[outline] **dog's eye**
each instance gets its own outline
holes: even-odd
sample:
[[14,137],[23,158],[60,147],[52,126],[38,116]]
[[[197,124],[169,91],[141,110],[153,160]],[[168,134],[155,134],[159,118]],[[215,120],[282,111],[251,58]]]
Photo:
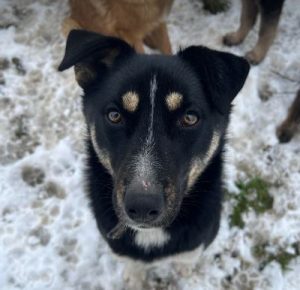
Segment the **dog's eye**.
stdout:
[[110,111],[107,116],[110,122],[111,122],[115,124],[120,123],[122,121],[122,117],[120,113],[117,111]]
[[199,120],[199,118],[197,114],[193,112],[188,112],[181,118],[180,122],[181,126],[185,127],[189,127],[193,126],[197,124]]

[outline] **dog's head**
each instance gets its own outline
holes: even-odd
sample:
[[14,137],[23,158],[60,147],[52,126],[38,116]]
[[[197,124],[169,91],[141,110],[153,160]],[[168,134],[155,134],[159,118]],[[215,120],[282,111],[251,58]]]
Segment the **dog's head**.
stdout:
[[243,85],[250,66],[244,59],[228,53],[215,51],[199,46],[190,47],[173,56],[145,55],[136,54],[134,50],[122,40],[80,30],[73,30],[68,38],[65,56],[59,68],[60,71],[75,65],[76,80],[84,90],[83,107],[91,143],[100,163],[110,174],[113,181],[112,198],[116,214],[123,223],[134,228],[167,227],[176,217],[180,209],[182,200],[188,193],[214,156],[221,148],[229,117],[232,101]]

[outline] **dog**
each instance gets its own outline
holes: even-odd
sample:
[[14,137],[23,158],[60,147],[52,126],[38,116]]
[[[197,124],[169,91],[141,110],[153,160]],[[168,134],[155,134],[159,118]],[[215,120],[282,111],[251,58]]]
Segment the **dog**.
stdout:
[[92,209],[100,232],[114,253],[147,264],[184,253],[192,253],[200,247],[206,247],[211,244],[218,233],[223,193],[222,186],[223,154],[232,101],[243,86],[249,70],[249,64],[244,58],[228,53],[216,51],[200,46],[191,46],[172,56],[139,54],[123,40],[82,30],[74,30],[69,33],[64,57],[59,67],[59,72],[74,66],[76,79],[83,90],[82,105],[87,127],[86,150],[86,186]]
[[139,52],[144,52],[144,43],[151,48],[160,50],[163,54],[171,54],[172,51],[165,20],[170,11],[173,0],[150,0],[146,1],[142,0],[88,0],[84,1],[78,0],[69,0],[71,10],[71,14],[69,18],[65,19],[63,26],[63,31],[66,36],[71,29],[80,28],[120,38],[124,40],[134,47]]
[[286,143],[290,141],[296,132],[298,127],[299,127],[300,121],[300,89],[299,89],[287,115],[286,119],[277,127],[276,132],[278,138],[281,143]]
[[259,36],[258,41],[253,49],[247,53],[245,57],[247,58],[249,62],[255,65],[260,63],[265,57],[267,53],[275,38],[278,25],[284,1],[285,0],[242,0],[242,9],[241,14],[240,25],[239,29],[235,32],[230,33],[224,36],[223,41],[224,44],[230,46],[240,44],[245,38],[255,23],[259,11],[261,15],[261,20],[259,32]]

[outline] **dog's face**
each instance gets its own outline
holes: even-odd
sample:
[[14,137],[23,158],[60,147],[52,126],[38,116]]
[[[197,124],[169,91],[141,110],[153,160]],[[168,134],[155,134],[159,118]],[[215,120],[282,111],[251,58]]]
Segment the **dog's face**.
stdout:
[[112,176],[113,184],[112,197],[115,211],[122,223],[135,228],[167,227],[176,217],[180,211],[182,199],[189,193],[197,179],[205,169],[219,148],[224,136],[229,117],[231,102],[242,86],[249,70],[248,62],[230,54],[213,51],[202,47],[190,47],[174,56],[138,55],[124,41],[83,31],[72,31],[69,37],[65,57],[60,67],[60,71],[74,65],[77,80],[84,90],[83,105],[90,140],[100,162]]

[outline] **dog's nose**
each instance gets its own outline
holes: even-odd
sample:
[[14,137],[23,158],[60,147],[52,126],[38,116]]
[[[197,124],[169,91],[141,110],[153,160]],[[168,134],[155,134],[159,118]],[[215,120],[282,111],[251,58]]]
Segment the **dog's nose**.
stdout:
[[136,222],[141,222],[146,223],[155,221],[159,217],[162,212],[164,204],[164,199],[162,194],[158,194],[135,192],[130,192],[130,191],[125,194],[125,211],[129,218]]

